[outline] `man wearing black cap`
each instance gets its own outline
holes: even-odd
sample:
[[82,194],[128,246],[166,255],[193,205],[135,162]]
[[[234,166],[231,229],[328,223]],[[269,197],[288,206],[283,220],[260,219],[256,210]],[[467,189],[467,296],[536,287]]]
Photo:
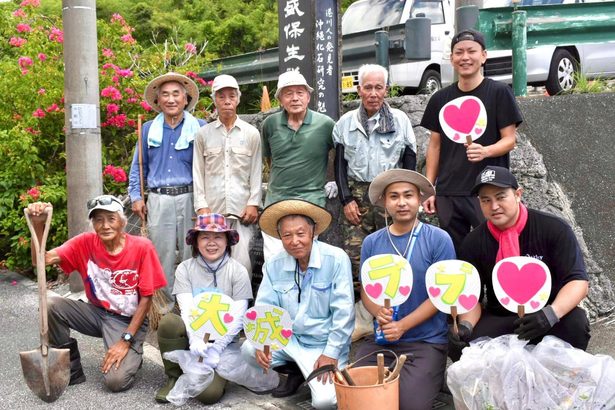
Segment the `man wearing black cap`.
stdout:
[[516,128],[523,120],[510,86],[484,77],[481,69],[487,58],[484,36],[476,30],[464,30],[453,37],[451,45],[451,63],[459,78],[457,82],[437,92],[429,101],[420,125],[431,131],[429,144],[426,155],[426,176],[436,186],[437,196],[432,196],[422,204],[426,212],[432,214],[437,211],[441,227],[451,235],[457,252],[467,233],[483,221],[478,202],[470,193],[475,178],[486,165],[509,167],[509,153],[516,145]]
[[[487,287],[486,303],[482,308],[479,304],[470,312],[460,316],[459,335],[449,334],[449,354],[453,360],[457,360],[468,341],[484,336],[494,337],[514,333],[533,344],[537,343],[546,335],[557,336],[577,348],[586,349],[590,338],[588,321],[585,311],[577,306],[588,293],[588,278],[579,244],[570,226],[561,219],[553,215],[527,208],[521,201],[522,191],[512,173],[506,168],[495,166],[487,166],[476,179],[472,194],[478,196],[481,209],[487,221],[468,234],[461,247],[459,258],[473,264],[480,273],[482,283]],[[546,305],[543,309],[520,318],[515,314],[504,309],[495,296],[492,280],[493,268],[499,260],[514,256],[525,256],[535,258],[546,264],[551,273],[551,291]]]

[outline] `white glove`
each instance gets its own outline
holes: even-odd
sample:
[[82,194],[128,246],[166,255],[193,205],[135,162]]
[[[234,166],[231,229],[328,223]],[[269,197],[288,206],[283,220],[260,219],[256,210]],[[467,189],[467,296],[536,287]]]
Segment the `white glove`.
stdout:
[[218,365],[220,361],[220,353],[216,347],[212,346],[207,350],[207,354],[205,355],[203,363],[209,366],[213,369],[215,369]]
[[191,343],[189,348],[192,353],[197,356],[204,357],[206,357],[210,344],[205,342],[201,339],[196,339]]
[[338,194],[338,189],[337,185],[335,181],[330,181],[325,184],[324,188],[325,190],[326,196],[330,199],[336,198]]

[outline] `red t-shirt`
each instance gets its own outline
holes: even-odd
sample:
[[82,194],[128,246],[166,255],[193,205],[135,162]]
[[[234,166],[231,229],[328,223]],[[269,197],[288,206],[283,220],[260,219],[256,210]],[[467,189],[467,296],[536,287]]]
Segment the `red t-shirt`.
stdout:
[[69,273],[75,270],[79,272],[84,282],[86,294],[90,302],[95,305],[124,316],[132,317],[136,311],[140,296],[151,296],[155,290],[166,286],[166,279],[153,244],[148,239],[127,234],[123,250],[118,255],[110,255],[106,250],[97,234],[93,232],[87,232],[79,235],[69,240],[61,246],[55,249],[61,260],[60,267],[64,272]]

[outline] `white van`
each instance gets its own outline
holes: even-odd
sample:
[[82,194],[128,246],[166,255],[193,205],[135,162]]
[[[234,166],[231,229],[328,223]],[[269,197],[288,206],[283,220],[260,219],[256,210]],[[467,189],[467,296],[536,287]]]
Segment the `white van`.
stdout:
[[[390,85],[408,88],[413,91],[431,94],[442,87],[441,76],[441,68],[443,48],[445,44],[450,44],[450,39],[453,35],[454,13],[454,0],[359,0],[349,6],[342,17],[342,35],[378,29],[385,30],[391,26],[403,23],[410,17],[426,17],[431,19],[431,57],[430,61],[406,62],[398,64],[393,64],[389,67]],[[355,92],[358,84],[358,67],[343,68],[342,89],[344,93]]]
[[[526,50],[527,55],[526,66],[528,84],[540,86],[544,85],[549,95],[553,95],[568,91],[574,87],[577,75],[580,74],[589,79],[615,77],[615,42],[601,43],[573,44],[561,46],[554,46],[548,45],[530,48]],[[495,80],[512,84],[512,50],[487,50],[488,57],[484,67],[484,75]],[[450,61],[450,48],[443,54],[442,69],[442,82],[444,86],[448,85],[453,82],[453,71]],[[526,6],[573,3],[596,2],[591,0],[523,0],[520,5]],[[512,4],[510,0],[498,1],[497,7],[510,7]],[[487,1],[490,8],[497,5]]]

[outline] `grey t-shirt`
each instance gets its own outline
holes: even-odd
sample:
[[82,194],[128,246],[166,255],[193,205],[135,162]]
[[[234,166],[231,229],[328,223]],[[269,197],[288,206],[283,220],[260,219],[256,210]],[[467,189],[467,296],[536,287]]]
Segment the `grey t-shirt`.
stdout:
[[[175,274],[175,281],[173,289],[173,295],[185,293],[189,293],[194,296],[204,290],[214,288],[214,277],[212,273],[207,270],[203,261],[198,257],[194,257],[180,263],[177,268]],[[250,280],[246,268],[233,258],[229,258],[228,262],[216,272],[217,288],[226,295],[230,296],[234,300],[245,300],[253,298]]]

